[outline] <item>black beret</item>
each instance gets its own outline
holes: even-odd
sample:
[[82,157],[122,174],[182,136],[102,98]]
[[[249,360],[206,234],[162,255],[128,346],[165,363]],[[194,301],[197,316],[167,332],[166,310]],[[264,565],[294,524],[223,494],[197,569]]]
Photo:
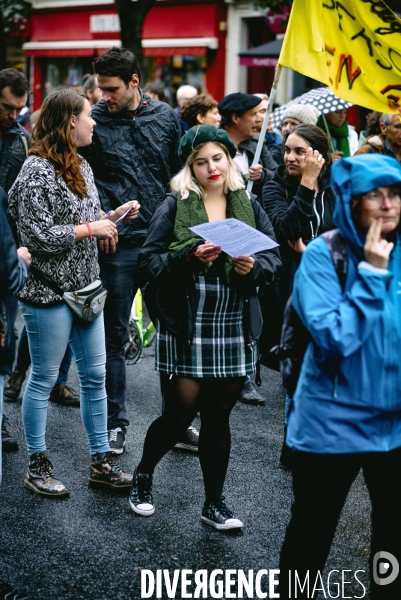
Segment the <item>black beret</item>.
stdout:
[[218,109],[220,113],[224,113],[228,114],[245,112],[259,105],[262,101],[260,97],[253,95],[239,92],[237,93],[232,93],[226,96],[218,105]]
[[181,139],[178,151],[178,155],[183,165],[191,153],[199,144],[210,142],[220,143],[226,147],[230,156],[234,158],[236,154],[236,146],[229,138],[225,130],[216,128],[214,125],[198,125],[189,129]]

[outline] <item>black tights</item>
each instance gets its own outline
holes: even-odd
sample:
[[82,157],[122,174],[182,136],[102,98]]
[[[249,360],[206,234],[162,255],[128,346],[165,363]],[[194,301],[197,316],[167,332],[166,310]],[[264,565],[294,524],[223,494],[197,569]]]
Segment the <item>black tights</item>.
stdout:
[[150,425],[145,439],[142,459],[137,469],[142,473],[152,474],[159,461],[177,442],[200,411],[201,423],[198,451],[204,481],[206,500],[214,502],[221,497],[228,465],[231,442],[229,419],[231,411],[239,397],[245,377],[210,379],[195,379],[175,376],[170,380],[167,375],[161,374],[161,380],[165,406],[163,414]]

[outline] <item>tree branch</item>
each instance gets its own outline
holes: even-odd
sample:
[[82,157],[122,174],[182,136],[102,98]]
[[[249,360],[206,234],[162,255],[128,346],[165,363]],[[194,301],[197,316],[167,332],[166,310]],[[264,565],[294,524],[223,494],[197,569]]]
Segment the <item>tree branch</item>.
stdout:
[[117,11],[119,15],[121,30],[120,36],[123,47],[131,51],[137,57],[143,76],[145,75],[144,68],[144,60],[142,46],[142,30],[144,21],[148,12],[154,5],[157,0],[115,0]]

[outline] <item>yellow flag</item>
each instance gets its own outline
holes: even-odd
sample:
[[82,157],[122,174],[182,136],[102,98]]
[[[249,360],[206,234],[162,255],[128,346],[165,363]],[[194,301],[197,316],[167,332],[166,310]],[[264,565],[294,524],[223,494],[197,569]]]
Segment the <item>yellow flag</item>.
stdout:
[[380,112],[391,113],[401,109],[401,20],[387,6],[382,0],[294,0],[287,29],[278,63],[290,68],[329,86],[337,96],[348,101]]

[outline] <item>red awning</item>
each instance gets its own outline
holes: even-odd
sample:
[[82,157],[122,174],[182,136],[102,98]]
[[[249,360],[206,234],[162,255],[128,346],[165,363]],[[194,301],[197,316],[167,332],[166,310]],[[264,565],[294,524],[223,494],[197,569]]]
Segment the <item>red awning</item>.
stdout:
[[69,49],[24,49],[26,56],[49,57],[91,57],[99,54],[99,50],[82,48],[73,50]]
[[148,48],[144,48],[143,52],[145,56],[167,56],[169,57],[177,55],[192,55],[196,56],[201,55],[205,55],[207,50],[206,46],[181,46],[179,47],[164,47],[160,48],[156,47]]
[[[33,11],[32,18],[32,33],[29,42],[57,42],[63,40],[72,42],[76,40],[93,41],[105,40],[116,41],[120,39],[119,23],[115,8],[98,8],[90,9],[89,7],[83,10]],[[143,39],[174,38],[198,38],[205,37],[209,38],[218,36],[218,23],[217,4],[212,3],[208,4],[181,4],[177,6],[154,6],[146,16],[142,33]]]
[[[89,57],[98,56],[107,50],[107,48],[87,49],[83,48],[79,49],[75,48],[76,49],[25,49],[25,54],[28,56],[45,57]],[[177,55],[186,55],[201,56],[205,55],[207,50],[206,46],[179,46],[181,47],[157,48],[159,47],[146,48],[143,50],[144,56],[162,56],[169,57]]]
[[[114,41],[109,44],[107,40],[103,40],[103,44],[88,44],[86,42],[70,44],[67,42],[41,42],[43,43],[28,42],[22,46],[27,56],[49,56],[53,57],[72,56],[98,56],[104,52],[113,45],[117,46],[121,45],[119,41]],[[193,40],[186,38],[183,45],[183,39],[179,40],[179,44],[175,45],[174,40],[142,40],[145,45],[143,52],[145,56],[173,56],[187,54],[194,56],[201,56],[205,55],[208,48],[216,49],[217,42],[217,38],[205,38],[203,45],[198,37]]]
[[[48,57],[46,56],[59,57],[69,56],[73,57],[82,56],[96,56],[102,53],[113,45],[120,46],[121,44],[120,40],[76,40],[72,41],[68,40],[28,42],[22,46],[27,56]],[[163,56],[186,55],[205,55],[208,48],[217,50],[218,44],[218,38],[214,37],[191,37],[187,38],[168,38],[146,39],[142,40],[143,50],[145,56]]]
[[[34,11],[32,17],[32,34],[29,42],[22,46],[27,56],[47,57],[82,56],[97,56],[112,46],[121,44],[118,17],[115,9],[86,8],[82,10],[62,10],[54,12]],[[145,56],[205,55],[208,49],[218,50],[218,36],[217,5],[212,4],[185,4],[177,6],[154,6],[146,17],[143,29],[143,48]]]

